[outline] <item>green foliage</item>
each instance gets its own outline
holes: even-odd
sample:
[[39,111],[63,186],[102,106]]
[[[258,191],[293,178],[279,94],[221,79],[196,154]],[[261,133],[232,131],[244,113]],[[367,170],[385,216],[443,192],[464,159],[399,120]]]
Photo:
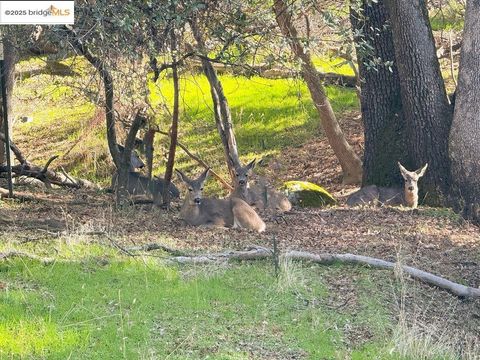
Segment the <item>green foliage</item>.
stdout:
[[457,0],[449,0],[444,4],[442,4],[437,7],[432,7],[430,14],[430,23],[433,31],[443,31],[447,30],[462,31],[464,24],[464,14],[465,10],[464,3]]

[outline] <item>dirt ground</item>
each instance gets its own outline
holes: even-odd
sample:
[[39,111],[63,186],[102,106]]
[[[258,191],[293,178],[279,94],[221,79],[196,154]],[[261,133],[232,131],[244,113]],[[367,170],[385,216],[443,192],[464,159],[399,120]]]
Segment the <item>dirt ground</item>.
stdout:
[[[178,217],[179,203],[174,205],[170,214],[149,205],[137,205],[119,212],[114,211],[112,195],[94,191],[57,189],[49,192],[36,191],[39,201],[0,206],[0,239],[14,238],[22,242],[32,242],[58,234],[73,234],[102,239],[105,234],[124,244],[140,244],[160,242],[173,247],[202,252],[211,252],[224,249],[242,249],[252,244],[271,247],[275,237],[281,249],[305,250],[316,253],[355,253],[395,261],[400,258],[404,263],[473,287],[480,287],[480,229],[447,210],[421,207],[414,211],[397,208],[363,208],[351,209],[343,205],[346,196],[356,188],[341,185],[340,168],[324,138],[316,140],[299,147],[287,149],[275,160],[269,162],[266,174],[276,174],[283,179],[300,179],[316,182],[331,191],[341,202],[338,206],[319,209],[305,209],[297,208],[281,216],[264,215],[267,225],[267,232],[260,234],[237,230],[188,227]],[[426,318],[441,318],[448,307],[453,305],[456,311],[449,313],[451,323],[471,330],[480,336],[480,301],[462,301],[445,292],[424,285],[425,291],[422,298],[431,305],[425,313]],[[342,126],[356,150],[361,151],[363,136],[358,118],[354,114],[343,121]]]

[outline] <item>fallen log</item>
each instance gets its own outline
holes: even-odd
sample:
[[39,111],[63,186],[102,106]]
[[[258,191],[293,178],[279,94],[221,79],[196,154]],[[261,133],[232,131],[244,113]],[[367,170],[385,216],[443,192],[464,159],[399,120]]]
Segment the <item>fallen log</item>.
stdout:
[[[329,253],[319,254],[315,254],[302,251],[289,251],[282,255],[284,259],[296,261],[308,261],[318,264],[327,265],[335,263],[368,265],[377,268],[394,270],[398,272],[407,274],[413,278],[428,284],[445,290],[461,298],[480,298],[480,289],[471,287],[456,283],[444,278],[416,268],[398,263],[391,262],[376,258],[361,255],[349,254],[333,254]],[[254,260],[265,260],[273,257],[273,251],[262,247],[254,247],[244,251],[233,251],[220,253],[186,256],[178,256],[170,258],[171,261],[183,264],[203,264],[216,262]]]
[[17,192],[14,193],[13,196],[10,196],[8,189],[0,188],[0,199],[12,199],[22,201],[34,201],[38,199],[30,195]]
[[[52,184],[65,187],[74,188],[87,188],[100,189],[97,185],[87,180],[76,178],[69,175],[62,169],[63,173],[57,172],[48,168],[54,160],[58,158],[58,155],[51,157],[43,167],[40,167],[30,163],[25,157],[17,146],[12,142],[10,142],[10,146],[16,158],[20,164],[15,165],[11,167],[12,173],[15,177],[24,176],[34,178],[40,180],[49,188]],[[0,177],[6,177],[8,171],[6,166],[0,166]],[[0,140],[5,140],[4,134],[0,132]]]

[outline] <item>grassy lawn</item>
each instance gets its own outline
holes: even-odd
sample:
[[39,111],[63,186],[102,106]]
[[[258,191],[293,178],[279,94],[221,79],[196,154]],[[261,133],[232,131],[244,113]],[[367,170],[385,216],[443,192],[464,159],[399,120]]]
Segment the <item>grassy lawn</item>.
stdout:
[[[33,123],[16,123],[14,132],[17,143],[28,154],[31,161],[42,163],[55,154],[61,155],[54,165],[63,165],[71,174],[107,183],[110,172],[104,161],[110,161],[105,139],[105,127],[103,117],[95,114],[95,106],[73,88],[80,85],[70,76],[53,76],[46,74],[41,74],[18,81],[15,91],[16,100],[15,115],[33,116]],[[306,87],[302,81],[297,79],[270,79],[225,75],[220,77],[231,107],[239,149],[244,158],[259,157],[269,154],[273,154],[287,146],[301,145],[307,140],[321,135],[318,116]],[[214,120],[209,87],[205,76],[184,74],[181,81],[181,113],[179,138],[186,146],[222,172],[223,164],[223,153]],[[156,110],[156,121],[164,131],[169,128],[170,117],[162,109],[162,103],[172,104],[172,84],[169,78],[164,78],[153,84],[149,84],[151,101]],[[327,90],[334,109],[339,114],[359,107],[354,90],[328,85]],[[164,157],[168,145],[165,137],[158,135],[156,141],[155,173],[163,173]],[[348,72],[348,66],[337,67],[335,61],[317,59],[316,61],[328,71]],[[179,167],[192,166],[192,162],[179,149]],[[36,59],[36,63],[22,62],[19,67],[28,69],[34,66],[43,67]]]
[[[350,356],[354,359],[392,358],[387,351],[392,347],[389,337],[391,328],[385,297],[382,292],[389,280],[388,273],[379,273],[376,282],[368,269],[336,266],[329,267],[285,265],[277,279],[270,263],[199,266],[181,266],[167,265],[159,258],[134,258],[121,256],[109,248],[83,244],[69,245],[56,241],[25,247],[31,252],[47,253],[54,248],[58,250],[56,262],[46,265],[38,261],[17,258],[0,263],[0,358],[97,359],[249,359],[276,358],[343,359]],[[352,276],[356,284],[340,299],[330,292],[328,281]]]

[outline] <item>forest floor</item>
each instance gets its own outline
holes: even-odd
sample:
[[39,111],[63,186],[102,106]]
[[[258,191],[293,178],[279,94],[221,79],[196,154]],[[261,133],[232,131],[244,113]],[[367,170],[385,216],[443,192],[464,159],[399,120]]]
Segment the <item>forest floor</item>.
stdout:
[[[295,208],[282,216],[264,215],[267,225],[267,232],[260,234],[237,230],[187,227],[178,217],[179,203],[174,203],[172,211],[167,213],[150,205],[136,205],[121,211],[114,211],[112,195],[94,191],[57,189],[50,191],[34,192],[39,201],[20,203],[16,202],[0,205],[0,238],[6,246],[29,250],[41,255],[50,257],[55,255],[51,247],[42,245],[47,241],[98,243],[109,246],[114,242],[121,246],[158,243],[193,253],[203,253],[242,249],[250,245],[272,247],[275,237],[281,250],[293,249],[319,253],[356,253],[404,263],[469,286],[480,288],[480,229],[461,218],[448,209],[421,207],[413,212],[402,208],[382,207],[349,208],[344,205],[345,197],[356,188],[341,185],[340,170],[325,139],[319,138],[297,147],[284,149],[280,155],[268,163],[264,172],[267,176],[274,173],[283,179],[302,179],[320,184],[330,191],[340,200],[339,205],[320,209]],[[463,340],[480,337],[480,300],[470,301],[461,300],[446,292],[402,277],[401,282],[407,284],[406,291],[397,292],[383,305],[390,309],[388,313],[399,321],[399,297],[407,319],[414,319],[424,326],[422,332],[433,327],[460,335]],[[332,295],[325,301],[340,307],[358,302],[358,271],[351,267],[342,267],[344,271],[323,274],[322,281]],[[341,121],[350,142],[359,151],[362,145],[362,131],[357,114],[353,111]],[[392,295],[391,288],[397,288],[398,282],[394,275],[384,271],[370,270],[373,279],[380,275],[382,286],[374,296]],[[367,329],[354,328],[358,344],[365,344],[372,335]],[[261,356],[252,349],[253,358],[278,358],[274,356]],[[296,354],[286,358],[304,358],[302,354]],[[441,336],[437,334],[433,337],[438,341]]]

